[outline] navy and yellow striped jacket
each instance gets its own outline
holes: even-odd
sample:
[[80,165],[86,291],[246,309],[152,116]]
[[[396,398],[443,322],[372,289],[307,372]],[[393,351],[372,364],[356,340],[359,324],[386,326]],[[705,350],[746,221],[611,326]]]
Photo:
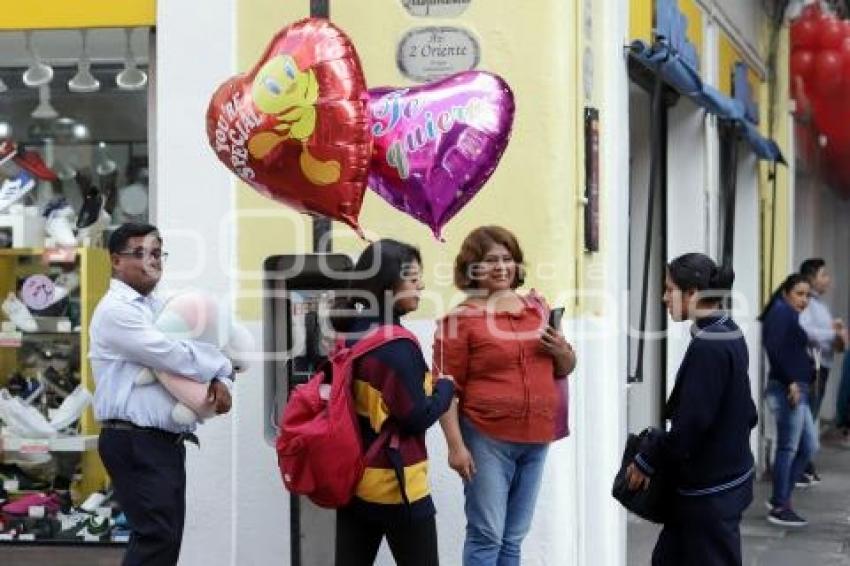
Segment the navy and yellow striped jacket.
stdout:
[[[435,510],[430,494],[428,478],[428,458],[424,434],[449,407],[455,391],[451,380],[439,380],[433,385],[429,370],[418,344],[410,340],[401,339],[384,344],[355,362],[353,377],[354,398],[364,447],[368,449],[386,425],[398,436],[398,449],[396,453],[389,449],[380,450],[369,462],[351,505],[376,520],[395,521],[402,517],[421,518],[433,515]],[[369,321],[358,321],[352,331],[365,330],[370,327]],[[402,474],[406,495],[411,507],[406,509],[399,479]]]

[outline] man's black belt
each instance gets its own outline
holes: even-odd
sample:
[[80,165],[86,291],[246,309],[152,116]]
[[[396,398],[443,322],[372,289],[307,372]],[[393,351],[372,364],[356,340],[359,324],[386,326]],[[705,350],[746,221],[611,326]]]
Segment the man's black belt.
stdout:
[[143,427],[129,421],[118,419],[108,419],[100,422],[101,427],[105,429],[124,430],[139,431],[158,435],[176,444],[180,444],[187,441],[193,443],[200,448],[199,438],[191,432],[176,433],[153,427]]

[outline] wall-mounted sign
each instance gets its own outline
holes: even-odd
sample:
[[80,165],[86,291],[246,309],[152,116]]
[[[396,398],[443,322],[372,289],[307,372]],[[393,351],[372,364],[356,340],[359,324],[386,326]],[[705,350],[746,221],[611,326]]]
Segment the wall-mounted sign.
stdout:
[[401,0],[402,4],[411,15],[421,17],[436,17],[441,18],[456,17],[465,11],[472,0]]
[[427,82],[440,79],[456,73],[473,69],[478,65],[480,58],[480,49],[477,39],[467,30],[455,27],[423,27],[414,29],[405,34],[398,45],[397,62],[400,71],[409,79],[420,82]]
[[584,246],[586,252],[598,252],[600,247],[600,201],[599,197],[600,183],[599,152],[599,110],[588,106],[585,110],[584,122],[585,130],[585,199]]

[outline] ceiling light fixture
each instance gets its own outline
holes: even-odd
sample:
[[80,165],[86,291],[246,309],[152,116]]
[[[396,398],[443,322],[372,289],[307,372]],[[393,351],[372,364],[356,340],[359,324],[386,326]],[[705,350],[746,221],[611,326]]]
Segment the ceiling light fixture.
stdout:
[[82,49],[78,64],[78,71],[67,83],[70,91],[84,93],[94,92],[100,89],[100,83],[93,75],[90,70],[91,64],[88,53],[87,47],[89,30],[81,29],[82,41]]
[[116,77],[116,83],[119,88],[125,90],[139,90],[144,88],[147,83],[147,74],[143,71],[137,68],[137,64],[132,52],[131,43],[132,28],[125,28],[126,39],[125,62],[124,68]]
[[26,48],[31,60],[30,65],[23,74],[23,81],[26,86],[34,88],[46,85],[53,79],[53,68],[41,61],[33,45],[33,31],[25,31],[26,43]]

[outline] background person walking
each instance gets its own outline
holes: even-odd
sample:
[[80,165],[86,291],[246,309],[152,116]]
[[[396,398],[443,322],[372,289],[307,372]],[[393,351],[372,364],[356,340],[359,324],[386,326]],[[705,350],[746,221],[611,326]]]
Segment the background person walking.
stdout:
[[777,431],[777,442],[775,459],[773,467],[773,491],[769,503],[771,509],[767,518],[772,523],[783,526],[798,527],[808,525],[807,521],[793,510],[791,504],[791,495],[796,482],[818,449],[818,438],[809,404],[809,391],[815,375],[814,363],[807,351],[808,337],[798,322],[800,313],[805,309],[809,299],[810,287],[808,280],[800,274],[791,274],[774,294],[761,316],[763,344],[770,364],[766,394],[766,400],[776,419]]

